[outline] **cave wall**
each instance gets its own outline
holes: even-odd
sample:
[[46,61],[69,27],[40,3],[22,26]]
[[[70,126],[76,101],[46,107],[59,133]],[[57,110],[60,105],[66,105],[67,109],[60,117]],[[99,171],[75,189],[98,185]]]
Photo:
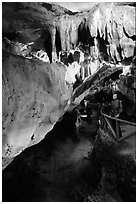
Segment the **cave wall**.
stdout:
[[[108,60],[119,61],[132,56],[135,54],[135,45],[136,27],[135,25],[136,9],[135,5],[128,4],[106,3],[99,3],[94,6],[88,11],[77,13],[71,13],[58,5],[53,7],[48,4],[28,2],[10,2],[12,3],[3,2],[2,7],[2,15],[3,19],[2,24],[2,31],[3,37],[6,37],[12,41],[24,43],[35,42],[32,46],[32,50],[42,49],[46,51],[51,61],[56,61],[57,57],[59,51],[73,49],[81,44],[86,52],[88,47],[88,51],[92,52],[95,58],[101,55],[107,55],[103,60]],[[52,122],[52,123],[56,121],[63,109],[62,107],[59,112],[61,100],[65,106],[65,104],[70,96],[70,92],[65,85],[64,77],[65,69],[58,64],[46,64],[37,60],[28,60],[22,57],[8,54],[4,54],[3,57],[3,133],[4,155],[7,156],[13,155],[21,151],[24,147],[20,148],[22,139],[18,140],[16,136],[21,134],[26,147],[30,142],[30,135],[33,135],[39,120],[44,121],[43,120]],[[57,113],[50,116],[53,110]],[[25,132],[24,127],[30,127]],[[18,145],[20,150],[15,149]],[[16,138],[11,140],[8,138]],[[40,118],[38,120],[38,114]],[[48,116],[45,120],[45,116]],[[15,152],[13,154],[13,148]]]
[[66,86],[64,78],[65,76],[65,69],[61,64],[60,66],[54,63],[50,64],[37,60],[29,60],[24,58],[20,56],[16,56],[5,53],[3,53],[2,86],[3,84],[2,97],[2,105],[3,135],[3,157],[10,157],[14,156],[18,154],[25,148],[40,141],[45,135],[53,126],[53,125],[59,118],[64,111],[67,101],[70,97],[70,90]]

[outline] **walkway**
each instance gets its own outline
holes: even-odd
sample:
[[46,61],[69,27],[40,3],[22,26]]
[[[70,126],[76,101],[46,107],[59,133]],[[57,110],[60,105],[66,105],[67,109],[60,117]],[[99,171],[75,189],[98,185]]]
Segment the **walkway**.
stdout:
[[[131,122],[120,119],[113,117],[110,116],[106,113],[104,107],[101,112],[102,118],[102,125],[106,126],[105,127],[105,128],[109,128],[112,133],[112,134],[114,138],[118,143],[119,151],[121,154],[125,154],[132,155],[135,159],[136,153],[136,124]],[[117,128],[115,132],[112,126],[112,125],[113,120],[116,121],[116,126]],[[119,134],[119,127],[120,125],[121,133],[122,137],[120,139]],[[107,111],[107,106],[106,109]]]

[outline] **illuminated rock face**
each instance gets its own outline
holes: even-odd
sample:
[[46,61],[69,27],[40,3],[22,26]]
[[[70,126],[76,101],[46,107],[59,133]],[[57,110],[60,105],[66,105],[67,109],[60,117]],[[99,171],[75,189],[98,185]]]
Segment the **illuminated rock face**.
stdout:
[[[3,141],[3,157],[12,157],[19,153],[29,145],[39,142],[46,133],[51,129],[62,113],[70,96],[71,90],[68,90],[65,83],[65,73],[66,69],[59,63],[47,63],[34,59],[26,59],[24,58],[30,51],[36,53],[42,49],[47,54],[50,62],[56,62],[59,56],[59,52],[74,49],[80,45],[89,45],[88,49],[96,57],[101,57],[108,61],[120,61],[131,56],[135,55],[135,37],[136,33],[135,28],[135,5],[126,3],[104,3],[96,4],[88,11],[78,13],[74,13],[57,5],[52,4],[35,2],[8,3],[4,2],[2,7],[3,23],[3,37],[7,38],[10,42],[14,42],[13,50],[5,44],[3,44],[3,50],[8,52],[9,54],[3,54]],[[29,48],[25,49],[24,53],[21,53],[21,48],[29,44]],[[22,54],[22,56],[16,56]],[[15,55],[10,55],[11,53]]]
[[53,126],[56,121],[57,121],[64,111],[66,104],[70,97],[70,92],[66,87],[64,78],[65,76],[65,68],[61,65],[53,64],[45,63],[41,61],[37,60],[31,60],[23,58],[23,57],[6,54],[4,52],[3,57],[3,70],[2,74],[3,92],[3,99],[2,97],[3,104],[2,109],[3,107],[3,157],[10,157],[14,156],[18,154],[27,147],[40,141],[45,135]]
[[62,51],[73,49],[81,43],[85,44],[89,44],[89,50],[94,50],[94,54],[108,60],[119,61],[132,56],[135,55],[135,43],[136,29],[135,22],[136,10],[135,4],[125,3],[102,3],[96,4],[88,11],[83,12],[79,13],[74,13],[70,12],[62,7],[53,4],[33,3],[29,3],[23,2],[21,3],[3,3],[3,33],[7,38],[11,38],[20,42],[35,42],[33,48],[37,48],[40,50],[46,50],[47,53],[50,60],[54,62],[59,51],[64,50]]
[[112,3],[109,4],[103,4],[99,5],[97,9],[93,12],[95,13],[90,13],[90,16],[88,21],[91,35],[96,37],[98,34],[100,38],[102,38],[108,41],[109,45],[109,53],[112,57],[113,58],[115,57],[118,61],[123,58],[132,56],[134,54],[135,42],[128,36],[134,36],[136,31],[135,30],[135,9],[134,7],[126,6],[118,6]]

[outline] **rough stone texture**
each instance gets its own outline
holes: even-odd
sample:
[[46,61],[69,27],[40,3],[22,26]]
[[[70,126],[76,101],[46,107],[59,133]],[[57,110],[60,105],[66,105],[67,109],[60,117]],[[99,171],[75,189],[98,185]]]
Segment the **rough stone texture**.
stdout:
[[[116,57],[119,62],[119,58],[124,57],[129,57],[133,55],[135,44],[132,39],[127,38],[124,32],[123,27],[130,37],[136,34],[135,25],[135,9],[136,8],[125,5],[126,6],[119,6],[113,3],[103,3],[105,4],[100,4],[96,6],[97,8],[93,11],[95,12],[90,12],[90,16],[88,22],[89,27],[91,35],[96,37],[99,34],[96,32],[99,32],[100,37],[106,39],[107,39],[110,44],[110,51],[109,53],[114,57],[112,58]],[[123,52],[119,54],[119,45],[121,48],[120,52]],[[133,51],[130,50],[130,46],[132,50],[133,48]]]
[[123,68],[121,67],[123,66],[116,67],[114,64],[113,66],[106,64],[104,64],[101,68],[96,71],[96,73],[91,76],[86,80],[78,87],[77,88],[74,92],[72,98],[72,102],[74,103],[76,99],[80,97],[80,95],[82,95],[87,89],[88,91],[88,93],[86,91],[86,95],[88,94],[93,91],[96,87],[100,86],[100,84],[102,81],[103,80],[110,76],[112,74],[116,72],[120,72],[121,73]]
[[[128,202],[133,201],[133,203],[136,199],[136,193],[135,189],[136,183],[136,167],[135,154],[131,155],[131,151],[125,154],[121,153],[123,151],[124,147],[123,142],[125,145],[125,140],[122,142],[116,143],[111,137],[109,133],[104,131],[100,129],[98,133],[93,152],[91,156],[92,160],[95,170],[95,178],[97,178],[97,183],[99,182],[103,190],[110,195],[115,199],[114,202],[117,199],[116,194],[113,193],[117,190],[117,192],[120,197],[119,201],[123,201]],[[131,149],[135,148],[133,143],[133,147],[131,147],[131,143],[127,143],[126,141],[126,145],[127,149],[131,148]]]
[[[107,81],[108,81],[108,78],[113,78],[112,80],[118,84],[118,89],[117,91],[121,98],[119,99],[122,101],[123,107],[123,111],[120,117],[125,120],[131,121],[134,122],[136,121],[136,68],[135,64],[132,63],[132,64],[128,66],[129,69],[131,73],[128,73],[124,74],[123,72],[123,65],[116,66],[116,65],[110,66],[112,65],[105,64],[93,75],[91,76],[79,86],[75,89],[72,95],[71,101],[71,105],[78,105],[82,101],[84,97],[90,96],[90,98],[93,98],[96,89],[104,90],[105,92],[109,92],[108,87],[105,87],[104,83],[102,82]],[[104,95],[100,95],[99,95],[95,102],[96,103],[97,103],[99,99],[102,103],[102,97],[104,97]],[[114,76],[115,77],[117,78],[115,80]],[[125,66],[127,70],[127,66]],[[100,91],[96,91],[98,92],[100,93]],[[107,101],[110,102],[112,101]]]
[[[15,156],[18,155],[14,160],[3,172],[3,201],[74,201],[74,196],[71,195],[72,186],[79,185],[81,180],[82,189],[86,183],[95,188],[100,182],[102,187],[108,194],[112,194],[109,187],[106,183],[112,182],[113,186],[118,189],[119,198],[113,196],[113,200],[122,201],[135,201],[135,161],[132,155],[124,153],[122,149],[104,131],[101,131],[99,139],[96,143],[92,157],[92,161],[86,159],[92,147],[91,142],[85,138],[78,142],[74,130],[75,130],[74,119],[67,114],[66,121],[60,119],[52,131],[46,135],[65,110],[67,102],[70,98],[70,91],[65,85],[65,68],[59,63],[53,63],[49,64],[36,60],[30,60],[19,56],[3,53],[3,157],[8,159],[6,163]],[[136,35],[135,26],[135,4],[125,3],[103,3],[95,5],[88,11],[77,13],[73,13],[63,8],[53,4],[33,2],[9,3],[3,2],[3,37],[6,37],[12,41],[25,43],[34,42],[31,49],[35,51],[41,49],[46,51],[51,62],[55,60],[59,51],[73,49],[80,44],[91,45],[91,50],[94,51],[95,56],[108,56],[114,61],[121,61],[125,58],[132,58],[135,53],[135,39]],[[86,81],[76,90],[73,100],[88,90],[87,94],[98,84],[99,79],[103,79],[114,72],[122,70],[122,66],[118,67],[105,65],[96,75]],[[120,82],[120,88],[132,101],[135,107],[134,90],[132,86],[133,79],[125,76],[125,80]],[[81,195],[81,198],[76,198],[77,201],[83,201],[85,197]],[[34,144],[19,155],[22,150]],[[110,176],[109,169],[111,169],[112,173]],[[38,145],[33,145],[41,141]],[[45,134],[46,138],[42,140]]]
[[[68,113],[64,114],[61,120],[56,124],[51,132],[47,134],[45,138],[40,143],[28,148],[14,159],[12,163],[7,166],[3,171],[3,201],[33,202],[55,202],[90,201],[96,201],[107,202],[111,201],[118,202],[126,201],[124,202],[135,201],[136,196],[135,191],[135,184],[136,172],[135,157],[134,155],[121,153],[122,147],[122,143],[118,144],[114,141],[108,133],[100,129],[97,136],[94,147],[91,141],[85,135],[81,136],[79,141],[75,139],[75,129],[70,128],[74,125],[76,116],[72,113]],[[130,145],[128,142],[128,148]]]
[[[69,50],[76,47],[80,43],[89,44],[93,47],[94,46],[98,53],[98,55],[106,55],[110,55],[111,59],[116,61],[120,61],[131,56],[135,55],[135,38],[136,34],[135,19],[136,13],[135,8],[135,4],[124,3],[120,4],[114,3],[102,3],[96,4],[88,11],[83,12],[79,13],[74,13],[67,10],[55,4],[41,3],[36,2],[36,3],[23,2],[19,3],[8,3],[4,2],[3,5],[3,36],[7,37],[7,38],[21,42],[35,42],[34,46],[39,46],[47,51],[50,59],[52,62],[52,53],[57,52],[61,50]],[[93,42],[95,37],[96,39],[95,43]]]
[[3,53],[3,65],[2,78],[3,88],[2,93],[3,122],[3,157],[12,157],[18,154],[29,145],[39,142],[44,136],[53,126],[53,124],[57,121],[64,111],[64,109],[70,97],[70,90],[67,89],[64,78],[65,76],[65,70],[64,66],[58,65],[53,63],[51,64],[47,63],[37,60],[29,60],[19,56],[16,56],[5,53]]
[[[134,121],[135,123],[136,119],[136,65],[132,64],[131,68],[130,66],[131,72],[132,73],[121,74],[120,77],[119,85],[118,86],[120,91],[126,98],[125,106],[124,106],[126,110],[128,116],[128,120],[130,121]],[[128,100],[128,104],[127,102]]]
[[74,197],[71,193],[76,184],[83,185],[83,182],[90,183],[92,175],[92,166],[90,160],[86,159],[88,156],[89,152],[91,152],[93,147],[91,141],[84,137],[81,137],[79,141],[75,139],[77,139],[75,133],[75,126],[76,117],[74,113],[68,113],[70,112],[64,114],[60,121],[57,122],[51,132],[49,132],[41,142],[35,145],[25,149],[22,153],[15,158],[12,163],[7,166],[3,171],[3,201],[33,202],[61,202],[74,201]]

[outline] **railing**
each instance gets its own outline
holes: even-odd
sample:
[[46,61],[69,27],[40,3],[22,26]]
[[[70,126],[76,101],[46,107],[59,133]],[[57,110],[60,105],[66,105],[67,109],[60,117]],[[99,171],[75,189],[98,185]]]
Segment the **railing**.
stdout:
[[[103,112],[108,112],[104,110],[106,109],[110,110],[111,107],[110,106],[106,106],[104,107],[103,108],[101,112],[101,125],[107,129],[110,129],[108,130],[112,133],[111,134],[116,141],[119,141],[125,139],[127,137],[129,136],[128,135],[126,136],[127,135],[123,136],[121,128],[121,124],[123,124],[122,126],[123,128],[123,125],[133,126],[137,126],[136,125],[135,123],[124,120],[114,117],[110,116],[106,113]],[[132,134],[133,132],[133,134],[129,135],[130,136],[131,136],[135,133],[134,132],[137,130],[133,130]]]

